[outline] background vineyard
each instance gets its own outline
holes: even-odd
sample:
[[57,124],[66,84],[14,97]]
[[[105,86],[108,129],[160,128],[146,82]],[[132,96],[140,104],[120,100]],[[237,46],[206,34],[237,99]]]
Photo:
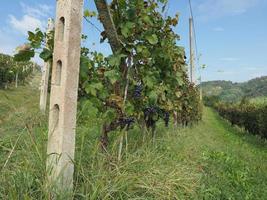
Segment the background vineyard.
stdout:
[[13,57],[8,55],[2,54],[0,54],[0,88],[6,88],[10,85],[15,85],[16,79],[16,75],[17,77],[17,81],[20,82],[24,82],[26,78],[30,76],[34,70],[38,70],[37,65],[33,63],[28,61],[20,62],[16,62]]
[[203,83],[201,86],[204,92],[204,101],[206,106],[213,107],[221,116],[229,121],[232,125],[236,125],[244,129],[252,134],[256,134],[264,138],[267,138],[267,95],[266,91],[267,81],[267,76],[263,77],[257,78],[244,83],[235,83],[224,81],[215,81]]

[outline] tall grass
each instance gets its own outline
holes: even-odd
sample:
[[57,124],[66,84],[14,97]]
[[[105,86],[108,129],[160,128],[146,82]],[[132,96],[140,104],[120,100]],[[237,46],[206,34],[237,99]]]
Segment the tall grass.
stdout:
[[[101,153],[99,146],[99,125],[91,123],[83,124],[78,125],[76,151],[74,183],[74,192],[73,197],[79,199],[168,199],[177,199],[193,196],[196,189],[197,184],[200,180],[200,174],[196,170],[194,166],[188,165],[177,156],[177,150],[174,143],[178,136],[170,132],[166,132],[162,129],[158,130],[157,140],[153,142],[148,134],[145,140],[140,135],[141,131],[136,127],[128,133],[128,152],[126,153],[124,148],[123,160],[119,162],[117,159],[118,145],[119,143],[116,131],[111,138],[108,153]],[[17,135],[6,137],[0,141],[0,147],[1,157],[0,164],[5,163],[12,149],[15,149],[4,168],[1,169],[0,192],[0,199],[25,199],[29,198],[36,199],[45,199],[49,197],[49,193],[46,189],[46,181],[45,168],[47,133],[46,125],[34,126],[28,125]],[[20,140],[15,145],[15,141],[18,139]],[[63,194],[59,194],[59,198]]]
[[[128,145],[127,152],[124,144],[122,161],[118,161],[119,132],[111,132],[108,153],[102,153],[99,147],[99,140],[101,119],[96,119],[92,110],[80,109],[78,116],[78,121],[76,137],[75,169],[74,180],[74,190],[70,198],[79,199],[181,199],[264,199],[267,195],[267,150],[265,141],[232,128],[209,109],[205,109],[203,121],[197,125],[183,129],[171,127],[166,130],[161,123],[156,132],[156,140],[152,142],[150,134],[143,135],[138,126],[128,132]],[[12,120],[2,124],[2,129],[6,132],[0,136],[0,199],[51,199],[51,194],[46,184],[46,174],[47,116],[38,115],[38,103],[34,106],[26,104],[23,110],[10,116]],[[67,194],[54,194],[56,199],[68,199]],[[29,96],[29,100],[34,97]]]

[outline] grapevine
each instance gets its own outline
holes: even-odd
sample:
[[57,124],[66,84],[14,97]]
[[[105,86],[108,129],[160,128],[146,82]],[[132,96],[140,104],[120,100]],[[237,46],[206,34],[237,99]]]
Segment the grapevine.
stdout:
[[[179,117],[176,119],[180,124],[189,125],[201,119],[201,105],[198,90],[195,85],[191,84],[188,79],[185,51],[183,47],[177,45],[180,38],[173,30],[178,25],[179,15],[172,17],[163,18],[166,0],[134,0],[130,1],[122,0],[121,1],[113,0],[109,8],[111,15],[114,26],[103,26],[112,28],[106,29],[101,33],[102,38],[100,42],[109,41],[114,54],[105,57],[102,53],[89,51],[91,49],[83,45],[81,55],[79,89],[79,99],[81,107],[84,103],[90,104],[93,109],[97,110],[97,116],[102,122],[101,145],[106,150],[108,143],[108,136],[110,132],[117,130],[128,129],[138,123],[145,123],[148,130],[152,130],[153,136],[157,122],[163,119],[165,126],[169,126],[170,117],[173,112],[177,112]],[[29,32],[28,52],[34,52],[32,56],[38,51],[42,50],[40,57],[45,61],[52,59],[52,52],[42,46],[47,36],[38,29],[35,33]],[[88,19],[97,16],[95,12],[85,10],[84,18]],[[19,51],[17,57],[29,59],[29,55],[24,57]],[[82,39],[85,40],[89,38],[83,34]],[[53,47],[52,39],[49,44]],[[53,37],[53,33],[49,36]]]

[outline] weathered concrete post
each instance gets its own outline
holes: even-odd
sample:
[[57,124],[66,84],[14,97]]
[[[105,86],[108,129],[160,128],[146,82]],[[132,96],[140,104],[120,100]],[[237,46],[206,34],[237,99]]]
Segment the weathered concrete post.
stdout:
[[47,154],[48,152],[47,168],[49,185],[54,185],[60,190],[71,190],[73,186],[73,177],[74,167],[73,162],[74,158],[75,144],[76,113],[80,59],[81,32],[82,20],[83,0],[57,0],[57,11],[55,25],[55,38],[53,59],[52,76],[49,118],[49,128]]
[[195,62],[194,47],[193,42],[194,38],[193,23],[193,18],[190,17],[189,22],[189,33],[190,49],[190,79],[191,83],[195,83]]
[[18,72],[16,72],[15,79],[15,88],[18,88]]
[[[40,91],[40,110],[44,113],[45,113],[47,105],[47,100],[48,88],[48,84],[49,80],[50,70],[52,63],[53,62],[49,61],[44,63],[44,67],[43,69],[41,82]],[[49,36],[54,30],[54,20],[50,18],[48,20],[48,25],[46,35],[47,33],[47,37],[46,40],[50,39],[49,38]],[[48,44],[45,45],[48,47]]]

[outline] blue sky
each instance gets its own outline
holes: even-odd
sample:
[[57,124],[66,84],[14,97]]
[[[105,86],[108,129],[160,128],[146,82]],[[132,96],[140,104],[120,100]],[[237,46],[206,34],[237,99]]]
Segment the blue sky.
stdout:
[[[206,64],[207,68],[202,73],[202,78],[204,81],[211,80],[229,80],[237,82],[245,81],[260,76],[267,75],[267,0],[191,0],[195,19],[198,51],[201,56],[199,61],[199,65]],[[2,0],[0,10],[0,52],[5,53],[12,54],[16,46],[25,42],[27,30],[32,30],[38,27],[45,29],[47,18],[55,16],[55,0]],[[174,30],[182,37],[178,44],[179,45],[185,46],[188,54],[188,25],[189,11],[188,0],[170,0],[169,5],[168,14],[173,15],[179,12],[180,16],[179,26]],[[84,22],[83,30],[89,37],[88,41],[86,45],[93,50],[97,50],[107,54],[111,52],[108,44],[99,44],[99,32],[89,24]],[[85,0],[85,7],[96,11],[93,0]],[[102,29],[102,27],[97,20],[92,20],[95,25]]]

